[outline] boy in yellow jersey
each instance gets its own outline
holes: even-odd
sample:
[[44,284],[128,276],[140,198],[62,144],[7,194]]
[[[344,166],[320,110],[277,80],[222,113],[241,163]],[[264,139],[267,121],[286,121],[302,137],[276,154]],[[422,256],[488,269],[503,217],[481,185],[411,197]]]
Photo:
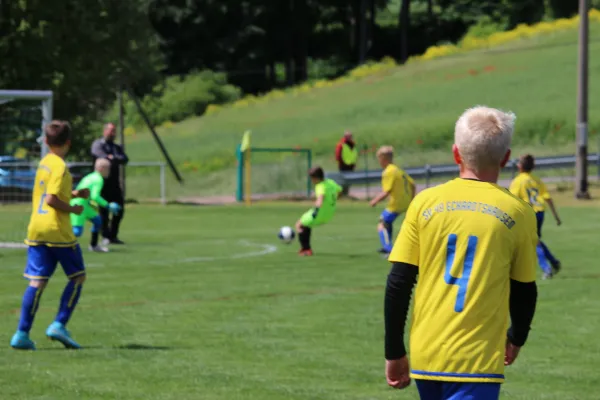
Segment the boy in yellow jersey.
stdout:
[[316,166],[309,170],[309,175],[315,188],[316,201],[315,206],[303,214],[296,224],[296,228],[301,248],[299,252],[299,256],[312,256],[313,254],[310,242],[311,233],[314,227],[325,224],[333,218],[336,210],[337,200],[342,192],[342,187],[334,181],[330,179],[325,179],[324,170],[320,167]]
[[390,146],[381,146],[377,152],[377,158],[383,170],[382,175],[382,192],[375,197],[370,203],[371,207],[375,207],[381,201],[388,198],[388,204],[381,214],[377,228],[381,244],[380,253],[389,254],[392,247],[393,223],[398,217],[406,211],[415,193],[415,185],[413,180],[408,174],[393,163],[393,148]]
[[57,263],[60,263],[69,280],[63,292],[55,321],[46,329],[46,334],[50,339],[60,341],[67,349],[81,347],[71,338],[66,326],[77,304],[85,278],[85,269],[81,251],[74,235],[70,221],[70,213],[81,214],[84,207],[69,205],[72,197],[89,197],[89,190],[72,191],[72,178],[64,159],[70,147],[71,141],[71,126],[65,121],[53,121],[45,127],[45,141],[49,148],[49,153],[40,161],[36,174],[32,200],[32,212],[25,242],[29,247],[24,275],[30,282],[24,293],[18,330],[11,339],[11,346],[16,349],[35,350],[35,345],[29,335],[40,300],[48,281],[55,271]]
[[[388,277],[385,299],[385,331],[386,376],[389,386],[400,388],[409,386],[411,378],[415,379],[421,400],[469,399],[474,400],[495,400],[499,398],[500,385],[504,380],[504,366],[512,364],[526,341],[535,310],[537,295],[536,278],[536,218],[532,207],[496,184],[500,171],[510,157],[510,145],[514,128],[514,114],[486,107],[475,107],[464,112],[455,125],[454,159],[460,168],[459,178],[419,193],[411,203],[389,259],[393,264]],[[414,284],[416,288],[410,336],[410,368],[404,345],[404,328]]]
[[531,205],[536,214],[537,222],[537,231],[539,239],[537,249],[538,262],[544,273],[544,279],[548,279],[552,278],[554,274],[558,273],[561,267],[560,261],[556,259],[545,244],[541,241],[541,232],[547,203],[558,225],[562,224],[555,207],[550,195],[543,181],[531,173],[535,165],[535,161],[532,155],[528,154],[521,157],[519,161],[518,166],[520,173],[512,182],[509,189],[513,194]]

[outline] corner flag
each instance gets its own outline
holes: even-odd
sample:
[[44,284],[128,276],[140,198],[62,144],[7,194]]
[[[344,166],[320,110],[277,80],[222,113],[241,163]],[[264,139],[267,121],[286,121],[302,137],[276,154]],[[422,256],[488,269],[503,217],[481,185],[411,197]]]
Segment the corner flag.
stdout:
[[247,130],[249,131],[245,131],[242,140],[240,149],[243,153],[244,152],[250,148],[250,139],[251,131]]

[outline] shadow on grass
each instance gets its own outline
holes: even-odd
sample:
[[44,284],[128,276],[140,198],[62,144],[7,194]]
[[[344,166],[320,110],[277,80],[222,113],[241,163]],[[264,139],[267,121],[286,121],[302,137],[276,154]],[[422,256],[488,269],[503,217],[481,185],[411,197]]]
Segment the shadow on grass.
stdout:
[[[120,345],[116,346],[98,345],[82,346],[81,350],[99,350],[97,349],[106,350],[134,350],[157,351],[168,351],[172,350],[183,349],[181,347],[161,346],[146,345],[144,344],[131,343],[129,344]],[[54,351],[63,350],[65,351],[70,350],[63,347],[56,346],[58,347],[52,347],[38,348],[37,351]]]

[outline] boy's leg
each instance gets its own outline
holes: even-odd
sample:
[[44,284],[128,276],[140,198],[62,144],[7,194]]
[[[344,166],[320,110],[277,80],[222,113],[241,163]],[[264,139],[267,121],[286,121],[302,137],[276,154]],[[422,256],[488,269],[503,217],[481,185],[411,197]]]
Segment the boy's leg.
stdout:
[[560,267],[560,263],[551,253],[545,244],[541,241],[543,221],[544,222],[545,213],[543,212],[536,212],[537,227],[537,231],[539,240],[536,249],[539,264],[544,273],[544,277],[548,278],[552,277],[553,273],[553,267],[556,272]]
[[398,216],[398,213],[391,212],[384,209],[380,216],[378,227],[378,232],[380,240],[382,246],[380,252],[385,253],[390,253],[393,246],[392,239],[393,241],[393,223]]
[[66,330],[66,326],[70,319],[75,309],[81,294],[83,284],[86,278],[83,259],[79,245],[66,248],[55,248],[54,250],[69,280],[62,294],[58,312],[54,322],[47,329],[46,334],[50,339],[59,341],[67,348],[77,349],[81,347],[70,337],[70,333]]
[[461,399],[478,400],[498,400],[500,392],[501,383],[477,383],[455,382],[443,382],[442,396],[440,400],[457,400]]
[[29,334],[36,314],[39,307],[40,300],[49,278],[54,272],[57,262],[49,248],[45,246],[30,246],[28,249],[28,256],[24,276],[30,280],[29,284],[24,293],[22,302],[20,318],[17,331],[11,341],[11,347],[18,349],[22,349],[35,350],[35,344],[29,338]]
[[544,273],[544,278],[548,278],[552,277],[552,269],[545,255],[543,248],[540,241],[539,240],[536,249],[537,256],[538,260],[538,263],[540,267]]
[[96,247],[98,244],[99,235],[102,229],[102,218],[97,214],[91,218],[90,221],[91,221],[93,225],[91,231],[91,243],[90,243],[92,247]]
[[300,219],[296,222],[296,229],[298,232],[298,236],[301,247],[300,254],[307,255],[312,252],[310,241],[312,230],[315,224],[314,209],[310,209],[302,215]]
[[415,379],[416,384],[419,394],[421,400],[442,400],[442,382],[427,380]]
[[73,232],[76,237],[81,237],[84,231],[84,226],[86,219],[84,215],[85,211],[85,204],[88,202],[84,203],[77,202],[73,199],[72,204],[78,205],[82,205],[84,208],[84,210],[81,215],[71,214],[70,215],[71,224],[73,228]]

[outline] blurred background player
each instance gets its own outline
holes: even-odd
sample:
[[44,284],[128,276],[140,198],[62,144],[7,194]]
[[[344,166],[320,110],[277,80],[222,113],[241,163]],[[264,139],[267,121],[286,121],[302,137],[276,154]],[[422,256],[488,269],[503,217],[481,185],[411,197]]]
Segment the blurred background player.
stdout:
[[383,170],[382,175],[382,192],[375,197],[370,203],[373,208],[384,199],[389,198],[387,207],[383,211],[380,216],[379,222],[377,227],[381,244],[380,253],[387,254],[392,250],[393,230],[393,223],[398,217],[398,216],[406,211],[415,194],[415,184],[412,178],[408,174],[393,163],[393,148],[390,146],[381,146],[377,152],[377,158]]
[[317,166],[310,169],[309,174],[314,188],[316,199],[315,206],[302,215],[296,224],[299,240],[301,247],[298,255],[305,256],[312,256],[313,254],[310,242],[312,228],[326,223],[330,221],[335,213],[338,198],[342,190],[341,186],[331,179],[325,179],[323,169]]
[[93,225],[91,231],[91,240],[89,250],[97,252],[108,252],[108,248],[98,244],[98,240],[102,227],[102,219],[90,202],[95,202],[99,207],[106,208],[113,214],[118,215],[122,207],[116,202],[110,203],[101,196],[102,189],[104,185],[104,179],[109,175],[111,166],[110,161],[98,158],[95,163],[95,171],[85,176],[79,183],[77,187],[78,190],[88,189],[90,194],[89,199],[76,198],[71,200],[70,204],[73,206],[83,206],[83,212],[79,215],[71,214],[71,222],[75,236],[79,237],[83,234],[85,222],[89,220]]
[[[358,153],[355,142],[354,142],[352,133],[350,131],[346,131],[340,141],[337,143],[335,153],[335,158],[338,164],[338,170],[341,172],[351,172],[355,170],[358,157]],[[349,195],[350,185],[345,183],[344,182],[342,193],[345,197]]]
[[548,279],[552,278],[554,274],[558,273],[561,267],[560,261],[556,259],[549,249],[541,239],[542,225],[543,225],[546,205],[548,205],[556,221],[557,225],[561,226],[561,221],[547,188],[543,181],[531,173],[535,166],[535,161],[532,155],[528,154],[521,157],[518,163],[519,173],[512,182],[509,190],[516,196],[530,204],[536,213],[537,223],[537,231],[539,239],[537,247],[537,252],[538,262],[544,274],[544,279]]
[[120,225],[124,212],[124,198],[120,180],[121,170],[128,162],[128,157],[124,152],[122,147],[114,142],[116,137],[116,129],[114,123],[109,123],[104,126],[103,137],[93,142],[91,149],[94,163],[99,158],[103,158],[109,160],[111,165],[109,176],[105,179],[105,183],[101,194],[103,198],[110,202],[115,202],[121,206],[121,212],[118,214],[110,214],[109,209],[104,207],[100,207],[100,213],[103,225],[102,234],[104,238],[103,244],[125,244],[118,237]]
[[72,178],[64,159],[70,147],[71,141],[71,127],[66,121],[53,121],[45,127],[45,140],[50,152],[40,162],[36,174],[32,200],[32,212],[25,242],[28,246],[27,259],[24,275],[30,282],[24,293],[18,330],[11,339],[11,346],[16,349],[35,350],[35,345],[29,335],[43,292],[58,263],[60,263],[69,280],[63,292],[60,302],[59,310],[54,322],[47,328],[46,334],[50,339],[59,341],[67,348],[81,347],[71,338],[66,326],[78,302],[86,275],[81,251],[73,232],[69,217],[71,213],[79,215],[84,210],[81,205],[71,206],[69,203],[72,197],[88,197],[89,190],[72,191]]
[[[409,385],[411,378],[415,379],[421,400],[469,399],[474,400],[498,400],[505,366],[514,362],[527,338],[535,311],[537,297],[536,276],[536,217],[531,207],[496,184],[501,169],[509,159],[511,141],[514,128],[514,114],[485,107],[475,107],[464,112],[455,125],[454,159],[460,169],[459,177],[444,184],[423,191],[412,201],[389,259],[393,264],[388,277],[385,298],[385,349],[387,382],[392,387],[403,388]],[[416,282],[416,287],[410,336],[410,367],[404,343],[404,331],[412,290]],[[510,314],[511,327],[506,330]]]

